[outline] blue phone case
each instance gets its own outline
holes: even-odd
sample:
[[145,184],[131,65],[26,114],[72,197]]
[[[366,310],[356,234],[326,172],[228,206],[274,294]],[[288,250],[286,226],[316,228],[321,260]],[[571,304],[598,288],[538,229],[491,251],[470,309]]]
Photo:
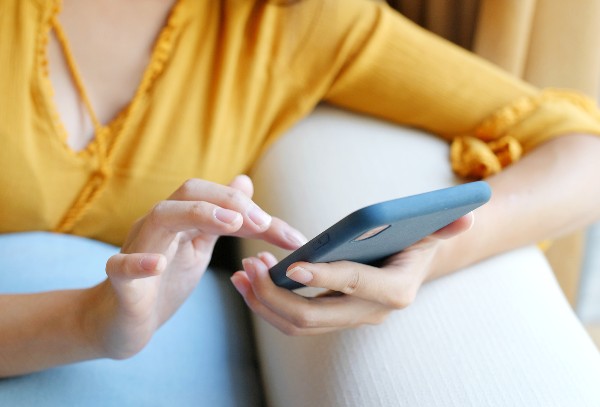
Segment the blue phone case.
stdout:
[[421,194],[396,199],[371,205],[353,212],[311,240],[278,263],[269,270],[272,279],[278,286],[290,289],[302,288],[304,286],[288,278],[285,274],[288,267],[294,262],[305,261],[314,263],[347,260],[367,264],[375,264],[413,244],[487,202],[491,196],[491,190],[486,182],[477,181]]

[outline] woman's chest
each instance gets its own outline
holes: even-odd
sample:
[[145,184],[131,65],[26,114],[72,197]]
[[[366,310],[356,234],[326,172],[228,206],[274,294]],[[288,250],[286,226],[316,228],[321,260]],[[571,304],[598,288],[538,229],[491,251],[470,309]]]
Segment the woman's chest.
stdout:
[[167,20],[175,0],[159,2],[136,1],[120,2],[100,0],[64,0],[60,12],[51,17],[48,46],[46,51],[49,69],[49,79],[53,92],[53,100],[69,146],[76,151],[84,149],[94,137],[98,126],[108,124],[131,103],[150,63],[153,47]]
[[[74,151],[65,134],[62,115],[52,92],[52,83],[45,62],[48,51],[46,44],[49,37],[49,19],[35,19],[36,25],[27,26],[28,42],[5,52],[20,61],[19,80],[9,75],[0,76],[1,100],[11,100],[12,104],[0,126],[0,160],[5,168],[0,174],[0,232],[23,230],[59,230],[118,243],[131,223],[160,200],[165,198],[189,177],[198,177],[225,183],[241,172],[246,172],[259,155],[268,140],[279,134],[302,114],[299,104],[311,108],[290,90],[284,76],[275,76],[268,69],[268,62],[255,59],[238,35],[221,36],[221,24],[208,25],[186,13],[174,13],[157,39],[141,83],[132,102],[101,137],[97,137],[81,151]],[[215,16],[206,15],[205,21],[218,21],[218,8],[210,8]]]

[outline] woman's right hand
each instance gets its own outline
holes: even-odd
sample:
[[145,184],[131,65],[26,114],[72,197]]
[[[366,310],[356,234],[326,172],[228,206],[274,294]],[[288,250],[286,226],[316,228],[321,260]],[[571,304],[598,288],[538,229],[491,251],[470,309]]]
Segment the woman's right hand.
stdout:
[[155,331],[172,315],[191,293],[206,270],[218,237],[222,235],[259,238],[288,250],[296,249],[307,240],[302,234],[281,220],[270,216],[257,206],[251,199],[253,188],[250,178],[242,175],[235,178],[228,187],[199,179],[188,180],[166,200],[159,203],[145,216],[135,223],[120,253],[108,259],[106,270],[108,279],[91,290],[90,310],[85,319],[85,329],[103,356],[114,358],[126,358],[140,351],[150,339]]

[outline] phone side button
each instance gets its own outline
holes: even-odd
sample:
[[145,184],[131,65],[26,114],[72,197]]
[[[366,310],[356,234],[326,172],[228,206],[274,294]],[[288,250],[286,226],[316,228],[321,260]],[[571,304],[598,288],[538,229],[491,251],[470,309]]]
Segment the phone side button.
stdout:
[[314,242],[313,242],[312,246],[313,250],[318,250],[329,242],[330,238],[328,233],[324,233]]

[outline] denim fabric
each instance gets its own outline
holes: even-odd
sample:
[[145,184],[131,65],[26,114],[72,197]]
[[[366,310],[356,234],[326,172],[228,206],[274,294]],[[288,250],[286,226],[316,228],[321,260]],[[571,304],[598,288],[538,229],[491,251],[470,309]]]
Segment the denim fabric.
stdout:
[[[126,361],[96,360],[56,368],[20,377],[0,380],[0,406],[254,406],[262,404],[262,394],[251,329],[243,303],[229,282],[229,273],[209,271],[186,303],[155,335],[151,342],[141,353]],[[0,235],[0,293],[30,292],[57,289],[86,287],[98,283],[105,277],[104,268],[107,258],[119,249],[87,239],[70,236],[37,232],[6,235]]]

